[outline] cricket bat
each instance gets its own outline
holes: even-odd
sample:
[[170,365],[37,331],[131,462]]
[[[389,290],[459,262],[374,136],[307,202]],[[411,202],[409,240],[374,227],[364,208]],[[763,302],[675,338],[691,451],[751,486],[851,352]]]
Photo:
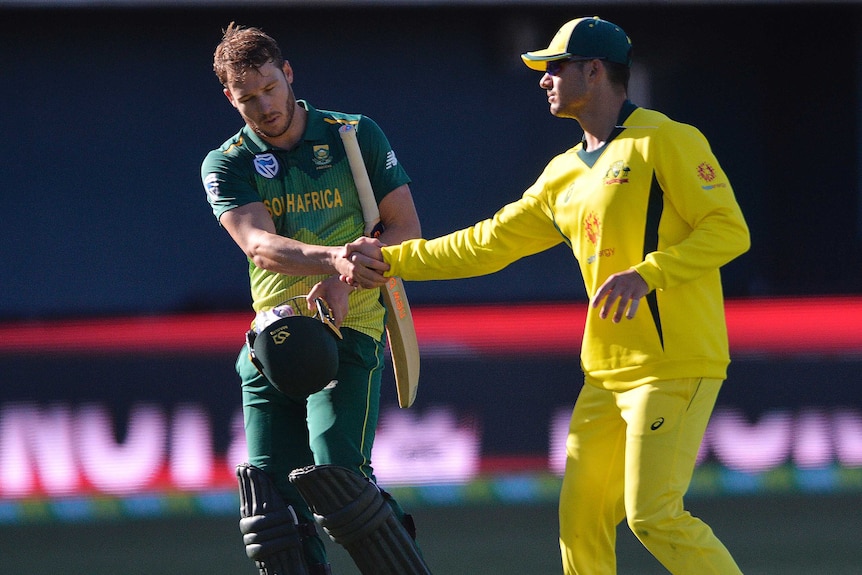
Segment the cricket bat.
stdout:
[[[413,404],[418,390],[420,359],[417,339],[413,319],[401,278],[390,277],[381,291],[387,314],[386,327],[393,366],[399,404],[401,408],[408,408]],[[338,129],[344,145],[348,160],[358,193],[365,224],[364,235],[377,238],[383,230],[375,197],[361,153],[354,127],[347,123]]]

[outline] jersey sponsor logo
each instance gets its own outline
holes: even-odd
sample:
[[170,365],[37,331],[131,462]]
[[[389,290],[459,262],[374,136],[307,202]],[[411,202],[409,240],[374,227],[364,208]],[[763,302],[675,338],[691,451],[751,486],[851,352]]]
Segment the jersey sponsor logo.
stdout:
[[592,264],[596,262],[599,258],[606,257],[612,257],[615,253],[615,248],[612,247],[599,250],[594,254],[589,256],[586,260],[588,264]]
[[707,162],[703,162],[696,167],[698,178],[707,183],[700,187],[704,190],[708,191],[717,188],[722,188],[727,187],[727,183],[723,182],[712,184],[717,175],[715,168]]
[[253,163],[256,171],[262,176],[269,179],[275,178],[279,171],[279,166],[275,156],[271,153],[256,155]]
[[613,162],[605,174],[605,185],[618,184],[623,184],[629,182],[628,176],[631,168],[622,160],[617,161]]
[[391,150],[386,154],[385,169],[387,170],[395,167],[398,163],[397,159],[393,150]]
[[289,194],[264,200],[263,202],[272,217],[281,216],[288,213],[302,213],[343,207],[344,203],[340,191],[336,188],[332,190],[328,189],[307,192],[300,194]]
[[207,195],[210,199],[214,201],[218,198],[219,190],[219,183],[217,178],[217,174],[213,173],[209,173],[204,179],[204,185],[205,191]]
[[[593,246],[597,246],[599,240],[602,234],[602,223],[595,211],[591,211],[584,219],[583,224],[584,233],[587,239]],[[586,259],[587,263],[591,264],[601,257],[608,257],[613,256],[615,252],[615,248],[611,247],[601,249]]]
[[332,160],[329,147],[328,145],[315,145],[313,148],[312,162],[319,167],[331,164]]

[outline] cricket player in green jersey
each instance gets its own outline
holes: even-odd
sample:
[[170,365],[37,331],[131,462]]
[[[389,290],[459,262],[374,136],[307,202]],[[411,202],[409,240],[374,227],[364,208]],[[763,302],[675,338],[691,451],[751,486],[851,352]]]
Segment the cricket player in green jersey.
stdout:
[[579,144],[552,159],[521,199],[502,208],[496,215],[471,227],[431,240],[413,240],[387,247],[366,239],[355,243],[352,260],[406,280],[454,279],[492,273],[523,257],[566,243],[576,258],[591,301],[580,352],[585,381],[573,410],[566,446],[567,461],[559,505],[560,541],[564,574],[609,575],[616,573],[615,538],[617,525],[625,519],[636,537],[672,573],[678,575],[731,575],[741,573],[732,556],[707,525],[684,509],[683,499],[693,472],[699,447],[730,360],[719,268],[749,249],[749,231],[727,177],[700,131],[657,112],[638,107],[627,98],[632,43],[620,27],[599,18],[578,18],[563,25],[547,48],[522,55],[525,65],[544,74],[539,81],[554,116],[577,120],[584,133]]
[[[239,132],[205,156],[201,169],[203,184],[214,216],[247,256],[253,307],[258,316],[299,296],[311,303],[319,297],[328,303],[340,332],[337,377],[325,388],[299,401],[282,393],[252,364],[247,347],[240,351],[236,366],[240,378],[249,464],[238,470],[244,511],[241,526],[249,553],[263,573],[306,574],[330,573],[324,546],[315,529],[313,513],[289,479],[290,472],[310,466],[336,465],[354,472],[362,481],[374,483],[371,452],[377,424],[384,343],[384,310],[377,290],[357,290],[337,280],[340,274],[364,273],[346,258],[345,244],[363,235],[363,214],[338,129],[346,123],[354,126],[378,201],[384,242],[396,243],[422,234],[406,174],[380,127],[366,116],[317,110],[307,102],[295,98],[292,86],[294,72],[274,40],[257,28],[244,28],[231,23],[214,53],[214,70],[230,103],[246,122]],[[384,500],[410,532],[410,519],[384,490],[374,496]],[[278,551],[299,541],[301,551],[291,555]],[[314,348],[299,354],[314,362]],[[363,566],[363,573],[376,568]],[[290,535],[271,535],[280,531]]]

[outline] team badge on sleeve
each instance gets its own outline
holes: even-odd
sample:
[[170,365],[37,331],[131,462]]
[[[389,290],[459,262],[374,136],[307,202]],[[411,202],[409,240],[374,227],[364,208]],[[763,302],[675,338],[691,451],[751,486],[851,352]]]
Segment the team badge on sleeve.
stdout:
[[213,200],[217,199],[219,191],[219,185],[218,178],[216,173],[210,173],[205,177],[204,182],[205,191],[208,197]]

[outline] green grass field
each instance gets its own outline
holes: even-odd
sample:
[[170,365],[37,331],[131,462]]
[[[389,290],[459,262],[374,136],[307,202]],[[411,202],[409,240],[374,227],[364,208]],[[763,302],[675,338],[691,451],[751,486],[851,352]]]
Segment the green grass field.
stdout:
[[[0,573],[12,575],[155,575],[254,575],[258,573],[242,549],[236,518],[228,516],[192,517],[70,523],[37,523],[0,526]],[[862,573],[862,494],[837,496],[811,495],[697,497],[689,500],[690,511],[706,520],[734,554],[746,575],[857,575]],[[545,503],[534,505],[516,504],[420,507],[411,509],[416,518],[421,545],[434,575],[536,575],[560,573],[556,533],[556,512],[553,505]],[[645,552],[625,528],[621,526],[618,554],[620,575],[656,575],[668,573]],[[335,575],[354,575],[358,573],[346,553],[338,547],[331,550]]]

